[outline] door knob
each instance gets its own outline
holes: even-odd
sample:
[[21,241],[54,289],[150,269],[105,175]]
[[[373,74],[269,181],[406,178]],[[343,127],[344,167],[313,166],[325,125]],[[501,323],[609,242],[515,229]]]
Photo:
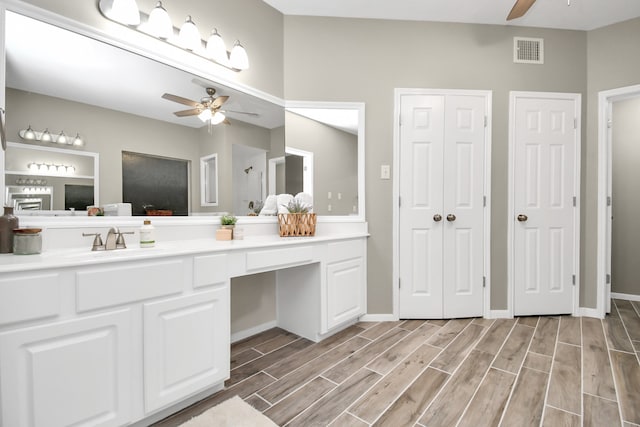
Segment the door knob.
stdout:
[[528,216],[523,214],[519,214],[517,217],[517,220],[520,222],[524,222],[528,220]]
[[438,222],[442,220],[442,216],[440,214],[436,214],[433,216],[433,220],[436,222]]
[[456,220],[456,216],[453,214],[448,214],[446,218],[448,220],[446,221],[452,222]]

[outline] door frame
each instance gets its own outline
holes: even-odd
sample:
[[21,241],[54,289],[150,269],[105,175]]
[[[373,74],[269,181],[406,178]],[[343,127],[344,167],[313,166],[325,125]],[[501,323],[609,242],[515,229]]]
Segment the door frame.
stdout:
[[576,199],[576,208],[574,212],[574,258],[573,262],[576,281],[573,291],[573,300],[572,315],[579,315],[580,275],[580,213],[581,199],[580,195],[581,179],[581,94],[575,93],[540,92],[518,91],[510,91],[509,98],[508,175],[508,210],[507,223],[508,227],[507,234],[508,238],[507,243],[507,299],[508,303],[507,312],[508,317],[514,317],[515,277],[514,264],[515,214],[514,186],[515,174],[515,152],[514,148],[515,138],[515,107],[517,98],[533,98],[573,100],[575,107],[576,131],[575,138],[576,148],[575,157],[574,192]]
[[597,241],[596,282],[597,296],[595,309],[586,309],[595,317],[604,318],[607,312],[610,312],[611,302],[611,284],[606,282],[611,273],[612,213],[612,206],[607,202],[612,195],[612,174],[613,170],[612,157],[612,133],[610,125],[612,118],[612,104],[617,101],[640,97],[640,85],[634,85],[598,92],[598,183],[597,204]]
[[393,310],[392,316],[394,320],[399,320],[399,296],[400,274],[399,270],[400,258],[399,250],[400,242],[400,170],[400,128],[401,96],[406,95],[455,95],[484,96],[486,104],[485,148],[484,157],[484,181],[483,185],[486,202],[484,213],[484,263],[484,269],[485,285],[483,295],[483,315],[486,319],[491,317],[490,301],[491,289],[491,277],[490,273],[491,257],[490,247],[491,237],[490,233],[491,217],[491,188],[492,106],[492,90],[438,89],[413,88],[394,88],[393,153],[392,176],[393,180],[392,249],[392,288]]

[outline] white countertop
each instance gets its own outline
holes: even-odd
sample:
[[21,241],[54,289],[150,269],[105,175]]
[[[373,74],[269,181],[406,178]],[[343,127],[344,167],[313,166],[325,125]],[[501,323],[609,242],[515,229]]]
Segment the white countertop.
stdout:
[[60,268],[158,258],[159,257],[187,255],[208,252],[220,252],[253,249],[269,247],[300,245],[367,237],[368,233],[346,233],[309,237],[280,237],[276,235],[245,236],[243,240],[220,241],[210,238],[159,242],[152,248],[141,248],[136,244],[129,244],[127,248],[107,251],[92,251],[90,246],[79,249],[71,249],[49,250],[40,254],[28,255],[0,254],[0,273],[25,272],[43,269]]

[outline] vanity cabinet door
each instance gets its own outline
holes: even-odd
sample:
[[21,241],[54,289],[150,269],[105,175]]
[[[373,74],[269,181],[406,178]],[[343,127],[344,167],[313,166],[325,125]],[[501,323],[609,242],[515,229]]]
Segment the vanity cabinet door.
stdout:
[[327,326],[325,332],[343,323],[354,319],[365,313],[366,309],[366,295],[365,270],[363,258],[358,257],[344,261],[331,263],[327,265]]
[[0,391],[2,420],[1,425],[14,427],[31,426],[38,427],[73,426],[119,426],[131,422],[132,380],[132,316],[130,310],[126,309],[113,312],[40,326],[20,329],[0,334],[0,378],[2,378]]
[[144,388],[145,412],[150,413],[223,381],[229,377],[230,339],[229,286],[226,284],[209,291],[165,300],[153,303],[144,304],[143,312],[144,330]]

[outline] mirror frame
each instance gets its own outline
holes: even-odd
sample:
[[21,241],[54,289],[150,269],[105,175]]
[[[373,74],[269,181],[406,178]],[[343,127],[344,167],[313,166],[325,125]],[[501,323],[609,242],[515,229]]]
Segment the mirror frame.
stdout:
[[[162,63],[189,73],[195,76],[221,84],[285,108],[342,108],[357,109],[359,113],[358,140],[358,211],[356,215],[340,216],[319,216],[319,222],[365,222],[365,104],[361,102],[334,102],[288,101],[234,80],[235,73],[222,67],[211,67],[211,62],[175,47],[104,19],[104,28],[98,28],[74,20],[19,0],[5,0],[0,6],[0,20],[4,22],[7,10],[53,25]],[[88,218],[78,216],[64,217],[29,216],[24,219],[30,221],[35,218],[40,225],[61,225],[66,227],[96,225],[95,218]],[[214,215],[207,216],[167,217],[158,222],[176,225],[219,224],[219,217]],[[139,217],[107,217],[111,224],[125,226],[139,223]],[[264,216],[246,217],[239,219],[244,223],[277,223],[277,218]],[[3,29],[0,33],[0,69],[6,70],[5,48],[5,35]],[[0,188],[5,188],[5,158],[4,151],[0,149]],[[0,77],[0,108],[5,108],[5,72]],[[100,13],[96,9],[96,17]]]

